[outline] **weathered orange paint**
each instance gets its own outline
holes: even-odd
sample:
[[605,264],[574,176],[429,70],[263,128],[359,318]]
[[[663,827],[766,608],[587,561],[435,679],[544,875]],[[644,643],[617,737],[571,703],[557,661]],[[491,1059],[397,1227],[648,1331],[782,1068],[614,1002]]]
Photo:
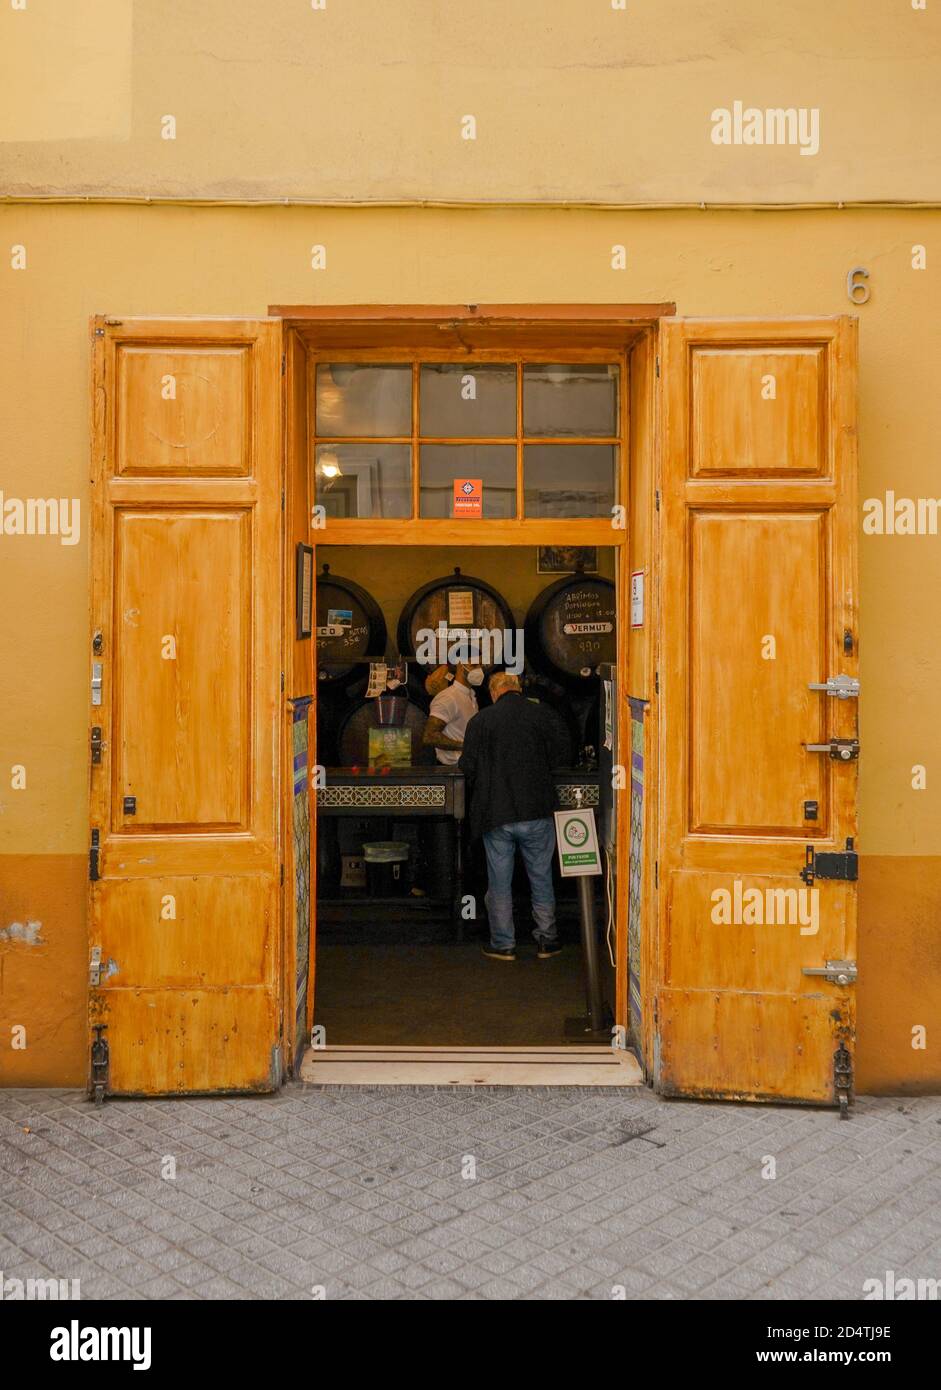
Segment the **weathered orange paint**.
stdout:
[[[87,930],[86,925],[87,859],[82,855],[16,855],[0,855],[0,931],[7,932],[12,922],[40,922],[38,945],[0,939],[0,1086],[80,1086],[85,1084],[87,1027],[86,988]],[[12,1030],[17,1024],[26,1028],[26,1048],[11,1048]]]
[[[860,859],[859,906],[859,980],[857,986],[857,1034],[858,1090],[869,1094],[936,1093],[941,1090],[941,860],[936,857],[868,856]],[[919,1024],[928,1029],[925,1049],[912,1048],[912,1029]]]
[[[857,987],[857,1092],[862,1094],[933,1093],[941,1090],[941,1060],[935,1040],[941,1006],[941,861],[928,857],[862,856],[860,862],[859,909],[859,981]],[[86,861],[83,855],[0,855],[0,930],[14,921],[41,920],[41,944],[34,947],[0,940],[0,1086],[82,1086],[86,1079]],[[18,1022],[27,1027],[27,1049],[14,1051],[10,1049],[11,1027]],[[928,1027],[928,1048],[911,1049],[911,1027],[920,1022]],[[892,931],[893,950],[886,951],[886,927]],[[905,914],[897,907],[904,900]]]

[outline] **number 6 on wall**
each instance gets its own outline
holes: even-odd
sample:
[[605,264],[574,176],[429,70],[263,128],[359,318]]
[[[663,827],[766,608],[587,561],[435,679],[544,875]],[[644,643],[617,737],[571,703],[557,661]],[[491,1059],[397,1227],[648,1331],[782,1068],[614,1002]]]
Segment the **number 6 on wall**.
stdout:
[[854,305],[863,305],[871,298],[871,289],[864,281],[868,280],[870,271],[861,267],[855,267],[847,273],[847,296]]

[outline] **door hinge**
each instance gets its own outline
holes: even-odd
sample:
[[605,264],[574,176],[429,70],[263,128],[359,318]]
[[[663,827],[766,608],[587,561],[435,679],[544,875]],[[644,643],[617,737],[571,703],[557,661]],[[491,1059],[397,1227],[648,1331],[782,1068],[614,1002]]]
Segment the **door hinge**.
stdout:
[[99,765],[101,762],[102,748],[102,730],[100,726],[92,726],[90,739],[91,761],[93,765]]
[[91,829],[91,845],[89,851],[89,877],[90,881],[95,882],[99,880],[100,876],[99,864],[100,846],[100,831],[96,828]]
[[282,1086],[284,1078],[283,1071],[282,1045],[279,1043],[273,1045],[271,1049],[270,1064],[270,1080],[273,1089],[277,1090]]
[[109,1082],[110,1062],[109,1045],[107,1039],[103,1037],[108,1025],[94,1025],[95,1037],[92,1042],[91,1051],[91,1084],[94,1101],[97,1107],[102,1105]]
[[854,882],[858,880],[858,855],[855,850],[853,838],[848,836],[844,852],[816,852],[813,845],[806,845],[804,867],[800,874],[801,879],[810,887],[816,879]]
[[829,982],[845,986],[856,983],[858,978],[858,969],[856,961],[848,960],[827,960],[825,966],[817,967],[803,967],[801,974],[808,976],[818,976],[826,978]]
[[100,946],[93,946],[90,953],[89,976],[88,982],[91,987],[97,987],[100,983],[102,951]]
[[849,1106],[853,1098],[853,1072],[852,1057],[845,1045],[841,1043],[840,1047],[835,1051],[833,1071],[834,1077],[834,1096],[840,1108],[840,1119],[849,1119]]

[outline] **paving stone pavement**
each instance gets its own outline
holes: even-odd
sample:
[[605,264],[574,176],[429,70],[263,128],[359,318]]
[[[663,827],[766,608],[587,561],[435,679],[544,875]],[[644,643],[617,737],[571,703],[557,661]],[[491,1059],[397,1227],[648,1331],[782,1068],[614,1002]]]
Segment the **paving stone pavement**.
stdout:
[[831,1112],[800,1108],[667,1102],[642,1089],[309,1087],[291,1083],[278,1096],[107,1103],[98,1111],[76,1092],[0,1091],[0,1269],[5,1277],[80,1279],[82,1299],[613,1299],[861,1299],[867,1278],[941,1278],[941,1098],[859,1099],[847,1124]]

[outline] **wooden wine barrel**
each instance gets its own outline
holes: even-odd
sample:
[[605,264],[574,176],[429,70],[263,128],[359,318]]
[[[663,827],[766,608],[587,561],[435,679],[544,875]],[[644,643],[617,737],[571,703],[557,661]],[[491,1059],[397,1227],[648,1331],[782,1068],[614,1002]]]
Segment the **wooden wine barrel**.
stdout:
[[[369,730],[380,728],[376,699],[363,699],[354,703],[340,723],[338,739],[339,766],[366,768],[369,761]],[[411,765],[435,764],[436,759],[434,748],[423,744],[423,736],[428,712],[414,700],[409,698],[401,727],[409,731],[411,738]]]
[[350,679],[371,660],[383,660],[386,654],[387,629],[381,609],[371,595],[353,581],[330,573],[330,566],[325,563],[316,584],[317,662],[318,684],[337,685]]
[[[418,589],[405,603],[399,619],[397,633],[400,654],[413,662],[417,661],[426,668],[439,664],[438,659],[422,662],[416,652],[417,634],[425,630],[437,631],[443,621],[455,642],[465,632],[470,638],[475,630],[482,630],[515,633],[515,620],[511,609],[502,596],[494,587],[484,581],[462,574],[459,567],[455,567],[453,574],[436,579]],[[504,662],[491,661],[484,664],[490,670]]]
[[564,577],[550,585],[533,601],[525,621],[526,657],[533,667],[571,689],[583,690],[596,680],[599,662],[616,662],[616,591],[613,582],[599,576],[578,573]]

